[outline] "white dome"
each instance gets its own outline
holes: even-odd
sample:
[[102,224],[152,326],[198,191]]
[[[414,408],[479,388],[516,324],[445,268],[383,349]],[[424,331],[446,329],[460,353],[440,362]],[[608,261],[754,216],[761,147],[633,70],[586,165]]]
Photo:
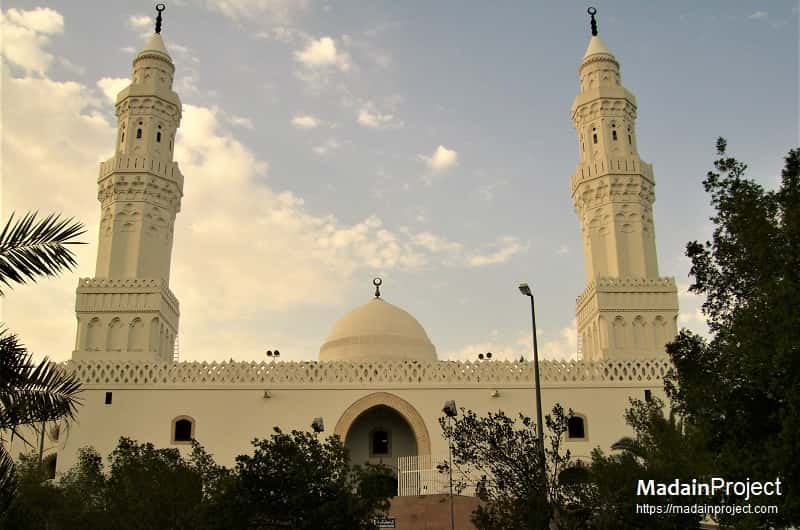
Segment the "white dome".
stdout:
[[416,319],[407,312],[377,297],[369,302],[353,310],[336,322],[320,350],[319,361],[407,360],[432,361],[437,360],[435,348],[424,329]]

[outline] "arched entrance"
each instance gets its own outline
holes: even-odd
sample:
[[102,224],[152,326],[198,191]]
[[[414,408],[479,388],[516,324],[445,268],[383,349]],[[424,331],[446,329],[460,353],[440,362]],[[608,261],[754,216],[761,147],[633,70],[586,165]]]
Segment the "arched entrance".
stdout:
[[365,462],[380,463],[395,468],[397,457],[424,454],[430,454],[430,438],[423,419],[411,404],[395,395],[383,392],[377,392],[364,397],[352,404],[343,414],[337,423],[334,432],[342,439],[349,450],[352,462],[358,464]]

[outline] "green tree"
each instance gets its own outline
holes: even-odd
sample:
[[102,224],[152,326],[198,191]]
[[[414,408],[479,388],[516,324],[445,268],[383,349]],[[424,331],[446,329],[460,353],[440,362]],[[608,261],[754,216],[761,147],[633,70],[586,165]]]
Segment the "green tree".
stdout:
[[[684,329],[667,349],[676,368],[666,387],[674,407],[695,427],[705,433],[716,471],[729,480],[773,480],[779,476],[785,488],[784,496],[770,497],[767,504],[779,504],[779,514],[722,518],[723,522],[734,523],[739,527],[783,526],[800,523],[800,461],[797,457],[800,433],[800,149],[792,149],[786,158],[779,188],[773,192],[745,177],[746,165],[726,155],[726,141],[720,138],[717,143],[718,158],[703,183],[716,213],[711,219],[714,224],[713,238],[704,244],[695,241],[688,243],[686,253],[692,262],[690,291],[706,297],[703,308],[711,334],[709,341]],[[733,497],[726,502],[745,502]]]
[[[473,514],[473,522],[479,530],[494,530],[500,528],[508,530],[548,529],[554,519],[560,528],[569,528],[575,516],[573,501],[575,493],[572,489],[560,487],[559,476],[570,464],[570,451],[562,451],[561,443],[568,428],[567,422],[572,412],[566,413],[559,404],[544,418],[548,433],[545,445],[546,477],[542,476],[542,467],[538,449],[537,427],[530,418],[520,414],[516,419],[500,411],[481,416],[470,410],[461,409],[461,414],[453,420],[443,417],[439,419],[444,437],[453,443],[452,460],[456,490],[460,491],[469,486],[474,487],[477,495],[483,502]],[[440,466],[440,471],[447,472],[446,462]]]
[[591,464],[571,478],[574,482],[591,485],[576,500],[577,505],[586,508],[587,518],[583,527],[599,530],[613,530],[617,528],[679,530],[699,527],[701,517],[697,515],[653,514],[637,513],[637,506],[648,503],[652,505],[711,503],[708,498],[669,497],[643,497],[635,495],[640,480],[653,480],[657,483],[669,483],[677,479],[689,483],[695,478],[701,480],[709,474],[710,455],[706,452],[704,434],[678,418],[674,411],[665,417],[663,402],[657,399],[647,402],[630,399],[631,406],[625,413],[626,422],[634,429],[634,435],[622,438],[612,446],[613,453],[606,455],[598,447],[593,451]]
[[212,528],[234,528],[258,530],[284,529],[301,530],[323,528],[330,530],[356,530],[373,528],[372,519],[379,513],[388,509],[390,497],[394,495],[394,480],[388,468],[377,466],[364,468],[350,465],[346,450],[337,435],[321,441],[315,434],[297,431],[286,433],[277,428],[269,439],[253,440],[254,451],[252,455],[237,456],[233,479],[228,481],[213,510],[211,520]]

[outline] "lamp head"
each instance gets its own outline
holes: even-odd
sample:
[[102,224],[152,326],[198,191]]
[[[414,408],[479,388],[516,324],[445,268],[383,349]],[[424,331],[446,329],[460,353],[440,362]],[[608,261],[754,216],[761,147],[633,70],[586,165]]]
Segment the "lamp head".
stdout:
[[530,288],[528,284],[526,283],[522,283],[519,285],[519,289],[522,294],[526,296],[532,296],[532,293]]
[[446,401],[442,410],[446,416],[451,417],[457,417],[457,409],[454,399]]
[[316,433],[320,433],[324,431],[324,425],[323,418],[321,417],[315,417],[313,420],[311,425],[314,432]]

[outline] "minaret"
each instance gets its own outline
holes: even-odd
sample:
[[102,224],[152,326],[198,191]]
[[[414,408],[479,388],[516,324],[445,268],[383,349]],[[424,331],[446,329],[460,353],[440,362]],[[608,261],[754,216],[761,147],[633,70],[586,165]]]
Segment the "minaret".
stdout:
[[175,135],[181,119],[181,103],[172,86],[175,68],[160,36],[163,6],[159,4],[155,32],[134,59],[131,83],[118,94],[115,107],[118,125],[114,156],[100,165],[98,184],[98,199],[102,207],[95,278],[80,278],[76,299],[77,335],[73,359],[111,359],[172,361],[174,345],[178,330],[179,308],[177,299],[169,288],[169,282],[174,223],[182,199],[183,177],[173,157]]
[[571,180],[571,195],[581,224],[587,286],[577,300],[576,317],[583,358],[587,360],[648,358],[665,356],[664,345],[675,338],[678,309],[677,293],[674,278],[659,277],[652,210],[655,182],[651,165],[641,160],[637,147],[635,123],[637,107],[635,97],[621,84],[620,64],[598,36],[594,8],[590,8],[592,35],[579,70],[580,91],[572,106],[572,120],[578,136],[580,161]]

